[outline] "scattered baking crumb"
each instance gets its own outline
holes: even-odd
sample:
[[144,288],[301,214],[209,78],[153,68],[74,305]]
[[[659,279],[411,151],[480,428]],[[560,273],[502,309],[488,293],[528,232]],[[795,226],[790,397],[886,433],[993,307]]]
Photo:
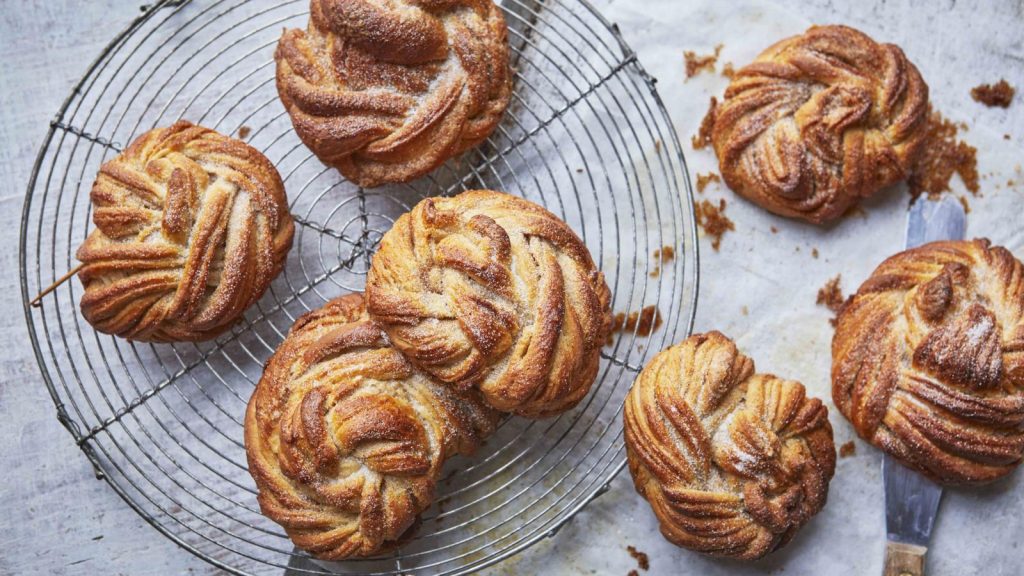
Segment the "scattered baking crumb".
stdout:
[[252,129],[245,125],[244,125],[239,128],[238,133],[239,138],[243,139],[247,139],[250,134]]
[[693,136],[691,140],[692,147],[696,150],[703,149],[712,143],[712,133],[715,122],[718,102],[716,97],[711,97],[708,110],[702,121],[697,135]]
[[627,574],[627,576],[639,576],[639,574],[637,570],[635,569],[631,569]]
[[959,195],[958,199],[962,206],[965,214],[969,214],[971,211],[971,209],[967,199],[965,196]]
[[777,234],[779,231],[777,227],[776,226],[772,226],[771,225],[770,230],[772,234]]
[[842,459],[843,458],[849,457],[854,455],[856,451],[856,444],[852,441],[848,441],[840,446],[839,455]]
[[616,313],[613,319],[612,332],[631,332],[635,329],[638,336],[648,337],[662,325],[662,316],[656,306],[650,305],[637,312],[637,311],[630,312],[628,316],[622,312]]
[[931,111],[928,120],[926,140],[921,157],[914,172],[908,180],[909,190],[914,199],[927,192],[931,198],[950,190],[950,179],[954,173],[959,174],[967,189],[977,196],[979,189],[979,178],[977,167],[976,148],[958,139],[958,127],[936,111]]
[[660,276],[660,266],[655,266],[649,274],[649,277],[654,278],[656,278]]
[[694,210],[698,226],[702,228],[707,236],[711,237],[711,246],[717,251],[720,247],[722,237],[727,231],[735,230],[734,223],[723,213],[726,207],[726,203],[725,199],[720,199],[717,207],[706,199],[698,203],[694,202]]
[[577,168],[576,171],[578,173],[583,173],[584,171],[584,169],[582,168]]
[[630,545],[626,547],[630,556],[636,560],[640,569],[646,571],[649,569],[650,565],[648,556],[645,552],[638,551],[634,546]]
[[725,77],[731,80],[735,77],[736,73],[733,63],[728,62],[724,64],[721,74]]
[[[824,306],[837,315],[842,309],[845,300],[840,287],[841,279],[841,275],[837,275],[831,279],[819,290],[817,295],[816,304]],[[836,326],[836,318],[831,318],[829,323]]]
[[1011,103],[1015,94],[1015,90],[1005,79],[1001,79],[998,83],[992,84],[982,84],[971,89],[971,95],[974,100],[990,107],[998,107],[1007,108]]
[[1011,179],[1007,181],[1007,187],[1014,187],[1016,184],[1016,182],[1012,179]]
[[697,190],[699,193],[703,193],[706,187],[712,182],[721,182],[721,179],[719,175],[713,172],[710,172],[706,174],[697,174]]
[[813,258],[818,259],[819,257],[819,252],[817,248],[812,248],[812,253],[811,253]]
[[749,313],[748,307],[745,305],[741,307],[741,313],[743,316],[747,316]]
[[685,51],[684,54],[686,73],[686,79],[691,78],[703,71],[708,71],[713,72],[718,58],[723,47],[724,46],[720,44],[715,47],[714,55],[700,56],[691,51]]
[[654,148],[656,153],[660,152],[662,146],[662,142],[660,138],[655,141]]
[[666,245],[659,249],[656,249],[652,254],[655,259],[663,263],[668,262],[674,259],[675,255],[674,249],[672,246]]
[[1003,139],[1008,141],[1012,139],[1011,138],[1010,134],[1006,133],[1003,135]]

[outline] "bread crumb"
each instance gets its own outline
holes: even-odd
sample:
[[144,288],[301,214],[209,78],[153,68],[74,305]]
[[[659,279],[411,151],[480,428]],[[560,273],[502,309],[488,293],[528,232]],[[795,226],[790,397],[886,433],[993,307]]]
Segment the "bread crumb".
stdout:
[[663,263],[673,260],[675,256],[674,247],[667,245],[659,249],[656,249],[653,253],[653,257],[657,260]]
[[247,139],[251,132],[251,128],[243,124],[238,130],[238,135],[240,139]]
[[698,134],[691,138],[691,142],[693,149],[697,150],[702,149],[712,144],[712,132],[714,127],[717,111],[718,102],[716,97],[711,97],[708,110],[703,119],[699,128]]
[[726,207],[726,201],[720,198],[718,206],[705,199],[698,203],[694,202],[694,210],[698,226],[702,228],[707,236],[711,238],[711,244],[714,250],[719,250],[722,238],[727,231],[735,230],[735,224],[723,214]]
[[659,153],[662,147],[662,143],[661,139],[657,139],[655,142],[654,147],[655,153]]
[[771,225],[770,230],[772,234],[777,234],[779,231],[777,227],[776,226],[772,226]]
[[744,316],[748,316],[749,312],[748,307],[745,305],[741,307],[741,314]]
[[649,277],[654,278],[656,278],[660,276],[660,266],[655,266],[649,274]]
[[958,199],[962,206],[965,214],[969,214],[971,211],[967,198],[965,196],[959,195]]
[[725,77],[731,80],[735,77],[736,73],[734,66],[730,61],[724,64],[721,74]]
[[638,551],[634,546],[630,545],[626,547],[630,556],[636,560],[640,569],[646,571],[649,569],[650,565],[648,556],[645,552]]
[[933,198],[950,189],[950,180],[954,173],[959,174],[966,187],[972,194],[977,195],[979,190],[979,178],[977,167],[976,148],[958,139],[958,126],[946,119],[938,112],[933,110],[929,115],[922,155],[913,173],[908,180],[909,190],[914,200],[925,192]]
[[848,441],[840,446],[839,455],[842,459],[843,458],[849,457],[854,455],[856,451],[856,444],[852,441]]
[[721,179],[719,175],[713,172],[710,172],[706,174],[697,174],[697,189],[698,193],[703,193],[706,187],[712,182],[721,182]]
[[1011,103],[1015,94],[1015,90],[1005,79],[1001,79],[998,83],[992,84],[985,84],[979,85],[971,89],[971,97],[976,101],[990,107],[996,107],[1007,108]]
[[[831,279],[819,290],[817,295],[816,304],[824,306],[837,315],[842,310],[845,300],[840,287],[841,279],[841,275],[837,275]],[[833,326],[836,326],[836,318],[832,318],[829,323]]]
[[627,574],[627,576],[639,576],[639,574],[637,570],[635,569],[631,569]]
[[817,248],[812,248],[812,257],[816,259],[820,258],[819,257],[819,252]]
[[1006,133],[1003,135],[1003,139],[1008,141],[1012,139],[1011,138],[1010,134]]
[[703,71],[709,71],[713,72],[716,62],[724,45],[720,44],[715,47],[714,54],[705,56],[699,56],[691,51],[685,51],[684,53],[686,76],[687,79],[691,78]]
[[663,321],[659,310],[653,304],[640,310],[631,312],[627,315],[622,312],[616,313],[613,319],[612,332],[631,332],[635,329],[638,336],[646,337],[649,336],[661,326]]

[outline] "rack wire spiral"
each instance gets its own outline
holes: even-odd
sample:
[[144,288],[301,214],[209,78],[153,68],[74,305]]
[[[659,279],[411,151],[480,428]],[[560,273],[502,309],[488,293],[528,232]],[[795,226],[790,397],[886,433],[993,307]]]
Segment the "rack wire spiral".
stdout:
[[[23,297],[31,341],[59,417],[103,480],[152,526],[184,548],[215,565],[235,573],[464,574],[500,561],[551,535],[604,489],[625,464],[620,411],[625,393],[649,354],[687,335],[691,331],[697,292],[697,255],[691,191],[679,142],[653,84],[621,37],[588,3],[577,0],[504,0],[516,73],[514,100],[501,126],[485,144],[413,184],[361,190],[318,162],[297,139],[275,91],[273,51],[282,28],[305,27],[309,1],[163,0],[146,9],[91,65],[51,123],[32,173],[22,218],[20,258]],[[537,421],[509,418],[476,457],[449,461],[435,501],[412,539],[390,555],[326,566],[293,547],[281,529],[260,514],[245,457],[241,426],[245,407],[265,362],[297,316],[342,293],[361,289],[376,244],[395,219],[425,196],[454,194],[473,187],[503,190],[538,202],[566,220],[581,235],[605,274],[614,295],[613,310],[627,314],[654,305],[665,323],[649,338],[619,332],[604,350],[598,379],[581,406],[554,419]],[[63,284],[34,309],[28,299],[75,266],[74,252],[90,231],[89,187],[98,168],[141,132],[181,118],[241,137],[266,154],[282,173],[298,228],[287,266],[261,301],[231,331],[211,342],[156,345],[129,342],[94,332],[77,311],[81,288],[76,279]],[[655,262],[652,252],[667,245],[675,250],[675,259]]]

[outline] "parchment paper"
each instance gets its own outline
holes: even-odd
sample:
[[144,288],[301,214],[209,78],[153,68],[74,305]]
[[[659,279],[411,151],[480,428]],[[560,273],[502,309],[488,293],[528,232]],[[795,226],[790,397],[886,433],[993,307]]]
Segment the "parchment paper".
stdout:
[[[817,290],[838,273],[844,294],[852,292],[884,258],[902,249],[909,196],[903,184],[883,192],[862,205],[866,215],[850,217],[823,228],[775,216],[746,201],[714,182],[697,199],[727,199],[726,215],[735,222],[736,230],[725,234],[719,251],[713,251],[707,238],[701,238],[701,281],[696,330],[722,330],[756,361],[757,370],[798,380],[828,405],[837,447],[853,439],[856,455],[839,459],[825,509],[784,549],[755,564],[716,560],[674,547],[660,537],[652,511],[634,490],[627,470],[622,472],[610,492],[594,502],[554,539],[503,565],[508,573],[547,573],[545,567],[578,565],[581,573],[624,574],[637,565],[623,550],[628,543],[649,554],[652,574],[881,574],[884,540],[880,452],[860,439],[832,404],[830,389],[831,312],[815,304]],[[692,180],[700,173],[719,172],[712,150],[694,151],[690,146],[712,95],[720,97],[729,81],[718,73],[727,61],[739,68],[776,40],[804,31],[811,23],[802,17],[759,2],[648,0],[644,2],[597,4],[608,19],[617,24],[647,70],[659,80],[658,88],[681,139]],[[1024,529],[1024,475],[1020,472],[982,489],[947,490],[934,531],[928,566],[930,575],[1024,574],[1024,550],[1019,545]],[[1024,179],[1021,148],[1003,139],[1003,131],[973,124],[961,137],[977,148],[982,195],[971,196],[955,176],[951,193],[969,196],[967,238],[985,236],[1024,259]],[[949,86],[948,77],[932,83],[922,71],[943,114],[954,121],[969,118],[960,108],[943,103],[963,101],[963,109],[979,105],[969,100],[969,85],[959,86],[957,94],[935,93],[935,85]],[[723,43],[716,73],[704,73],[686,81],[682,54],[685,49],[708,55]]]

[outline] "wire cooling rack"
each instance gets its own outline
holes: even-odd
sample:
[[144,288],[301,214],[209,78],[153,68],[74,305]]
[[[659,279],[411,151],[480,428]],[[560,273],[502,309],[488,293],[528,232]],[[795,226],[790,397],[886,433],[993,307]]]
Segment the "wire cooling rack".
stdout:
[[[275,91],[273,52],[282,28],[306,26],[308,1],[222,0],[164,1],[149,7],[94,61],[51,123],[29,182],[21,229],[20,263],[27,324],[41,370],[60,418],[101,478],[155,529],[204,560],[235,573],[463,574],[488,566],[550,536],[585,505],[603,492],[625,463],[620,411],[625,393],[647,356],[690,333],[697,294],[697,253],[691,191],[679,142],[653,84],[617,31],[587,3],[576,0],[505,0],[515,72],[514,100],[500,127],[485,144],[413,184],[361,190],[318,162],[296,137]],[[454,194],[473,187],[503,190],[541,203],[567,221],[581,235],[605,274],[614,294],[613,309],[626,315],[654,305],[664,323],[649,339],[632,332],[618,333],[604,350],[600,372],[589,396],[574,410],[549,420],[508,419],[475,457],[449,461],[435,501],[411,541],[389,556],[325,566],[294,547],[280,528],[260,514],[244,453],[242,423],[245,406],[265,363],[296,317],[333,297],[362,288],[370,259],[380,238],[398,216],[425,196]],[[95,332],[78,313],[81,285],[74,278],[46,297],[41,308],[29,308],[29,299],[75,266],[74,252],[90,231],[89,189],[97,169],[141,132],[183,118],[247,140],[270,158],[282,173],[298,228],[286,269],[234,329],[211,342],[155,345],[128,342]],[[660,263],[651,252],[672,246],[676,258]]]

